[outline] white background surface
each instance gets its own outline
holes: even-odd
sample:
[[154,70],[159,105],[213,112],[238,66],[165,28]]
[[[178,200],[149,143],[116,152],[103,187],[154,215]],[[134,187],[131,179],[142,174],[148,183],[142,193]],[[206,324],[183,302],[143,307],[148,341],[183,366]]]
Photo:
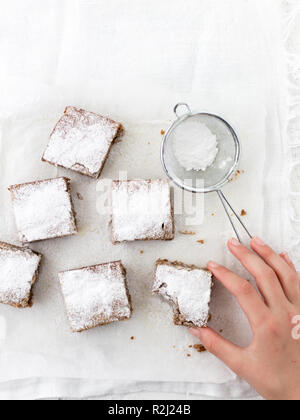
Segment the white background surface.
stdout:
[[[34,174],[44,177],[55,176],[57,171],[40,163],[39,158],[49,132],[65,105],[71,104],[108,114],[124,123],[128,133],[122,144],[116,146],[103,175],[116,178],[119,170],[129,170],[129,177],[154,177],[162,175],[159,160],[160,129],[168,126],[173,105],[180,100],[189,101],[194,108],[204,108],[223,115],[235,124],[241,136],[244,152],[240,168],[246,170],[245,175],[226,189],[237,209],[245,208],[248,212],[247,222],[251,230],[267,236],[277,246],[278,220],[275,227],[265,225],[266,209],[263,197],[265,149],[272,139],[277,147],[280,142],[280,128],[274,108],[281,94],[280,87],[284,74],[277,12],[269,0],[248,2],[239,0],[189,2],[154,2],[144,15],[146,3],[113,1],[108,4],[100,1],[45,1],[42,6],[34,0],[21,2],[15,0],[8,4],[2,1],[0,54],[4,59],[0,69],[1,95],[5,100],[0,105],[3,141],[1,175],[3,204],[0,211],[3,218],[2,239],[14,241],[14,225],[9,210],[9,201],[4,191],[8,184],[31,180]],[[204,265],[212,256],[228,264],[233,263],[224,252],[224,242],[232,234],[214,196],[207,197],[205,224],[197,227],[197,234],[208,241],[200,253],[198,244],[185,246],[190,239],[179,237],[169,247],[134,244],[129,253],[126,247],[107,249],[106,242],[99,247],[99,233],[109,243],[106,226],[100,228],[91,206],[87,215],[86,203],[95,199],[95,189],[80,177],[60,170],[59,174],[71,175],[77,189],[86,198],[84,203],[76,203],[81,231],[79,247],[93,243],[93,252],[77,254],[76,266],[93,264],[100,254],[102,259],[121,256],[129,270],[137,318],[122,330],[129,337],[134,334],[140,339],[134,350],[128,346],[128,358],[137,355],[142,366],[141,352],[147,342],[148,353],[159,359],[161,353],[149,348],[159,338],[167,353],[164,373],[153,370],[149,358],[145,357],[145,372],[139,370],[133,379],[198,380],[221,383],[231,377],[227,370],[206,353],[197,361],[184,358],[190,339],[185,331],[175,329],[165,321],[168,308],[149,296],[145,306],[144,289],[148,290],[154,260],[158,257],[166,257]],[[30,376],[29,371],[36,365],[47,377],[51,362],[41,353],[39,362],[30,345],[33,340],[41,348],[50,348],[46,337],[51,337],[52,352],[68,355],[67,348],[76,350],[73,355],[73,363],[83,346],[79,339],[70,337],[61,307],[55,277],[56,271],[74,266],[74,247],[68,239],[52,245],[38,244],[35,249],[46,252],[47,259],[36,293],[35,317],[25,314],[22,324],[18,324],[17,313],[1,308],[1,313],[8,322],[8,334],[16,324],[5,349],[20,351],[17,344],[33,356],[24,363],[28,370],[21,369],[24,377]],[[224,329],[225,335],[237,340],[247,340],[248,334],[240,314],[221,288],[217,288],[215,311],[216,327]],[[99,331],[84,337],[87,359],[91,357],[89,350],[98,351],[97,343]],[[106,329],[107,352],[114,341],[117,326]],[[6,378],[18,379],[21,367],[6,371]],[[176,354],[169,345],[170,333],[180,346],[180,352]],[[87,366],[82,363],[81,370],[74,364],[73,378],[81,371],[87,374]],[[118,366],[112,366],[106,375],[120,377]],[[1,360],[8,366],[14,365],[14,356],[11,352],[9,358]],[[213,370],[202,373],[201,364],[212,363]],[[122,362],[122,355],[114,350],[115,361]],[[160,314],[153,330],[153,318],[149,314]],[[178,229],[184,226],[183,219],[177,218]],[[143,258],[139,254],[140,248],[146,250]],[[40,319],[44,322],[44,331],[40,330]],[[51,336],[48,328],[59,333]],[[24,166],[24,155],[30,157]],[[62,372],[67,369],[60,360]],[[119,346],[125,337],[119,336]],[[142,385],[139,390],[150,388]],[[209,217],[214,211],[216,218]]]

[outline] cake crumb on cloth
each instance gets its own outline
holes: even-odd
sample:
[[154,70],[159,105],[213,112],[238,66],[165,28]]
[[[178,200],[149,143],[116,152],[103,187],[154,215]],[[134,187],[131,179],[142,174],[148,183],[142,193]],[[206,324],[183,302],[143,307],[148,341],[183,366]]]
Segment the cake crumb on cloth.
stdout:
[[182,235],[188,235],[186,236],[190,235],[191,236],[196,235],[196,232],[192,231],[184,230],[186,231],[180,231],[178,232]]
[[198,351],[196,352],[203,353],[201,352],[205,352],[207,351],[205,347],[204,346],[200,344],[196,344],[195,346],[194,344],[194,349]]

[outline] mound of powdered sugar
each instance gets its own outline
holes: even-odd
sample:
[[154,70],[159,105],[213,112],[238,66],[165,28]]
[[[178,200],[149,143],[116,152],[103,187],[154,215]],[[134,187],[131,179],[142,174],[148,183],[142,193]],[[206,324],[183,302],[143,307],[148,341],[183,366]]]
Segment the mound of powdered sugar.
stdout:
[[196,170],[197,171],[204,171],[213,164],[218,153],[217,138],[205,124],[191,120],[187,120],[184,125],[183,123],[177,127],[173,146],[175,156],[181,166],[188,171]]

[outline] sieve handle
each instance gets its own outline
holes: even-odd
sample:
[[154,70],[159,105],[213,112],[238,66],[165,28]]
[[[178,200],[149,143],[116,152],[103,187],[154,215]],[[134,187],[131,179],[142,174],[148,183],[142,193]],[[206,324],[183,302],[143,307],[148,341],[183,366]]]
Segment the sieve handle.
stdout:
[[241,219],[237,213],[233,208],[221,190],[218,190],[217,192],[224,208],[227,215],[235,233],[240,243],[241,242],[242,242],[239,234],[234,223],[233,222],[232,218],[229,212],[229,209],[232,209],[231,210],[239,222],[250,238],[251,240],[252,238],[252,236]]

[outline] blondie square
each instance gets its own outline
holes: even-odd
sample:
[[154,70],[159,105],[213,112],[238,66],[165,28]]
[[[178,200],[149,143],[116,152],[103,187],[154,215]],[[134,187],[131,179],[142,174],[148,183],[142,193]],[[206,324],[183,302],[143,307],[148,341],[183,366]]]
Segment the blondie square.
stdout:
[[11,194],[16,223],[21,241],[24,243],[72,235],[77,233],[75,217],[70,192],[70,180],[66,178],[56,178],[53,179],[11,186],[9,189]]
[[50,137],[50,140],[44,153],[42,160],[56,166],[60,166],[94,178],[99,178],[112,146],[114,142],[121,132],[122,128],[121,124],[97,114],[72,107],[69,106],[55,127]]
[[18,308],[24,308],[32,306],[32,289],[38,277],[39,268],[42,256],[41,255],[30,250],[31,249],[20,248],[6,243],[0,242],[0,303],[9,305]]
[[210,317],[209,308],[211,297],[211,293],[213,285],[212,275],[209,271],[190,265],[188,265],[178,262],[173,263],[166,260],[157,260],[156,269],[155,282],[153,288],[153,293],[161,296],[172,304],[174,312],[174,321],[175,325],[182,325],[192,327],[206,327]]
[[112,206],[112,216],[111,220],[112,236],[113,243],[126,241],[145,240],[170,240],[174,239],[174,222],[169,183],[165,180],[137,180],[133,181],[114,181],[112,184],[111,198]]
[[59,273],[59,279],[65,302],[68,318],[73,332],[81,332],[99,326],[119,321],[130,319],[131,315],[131,302],[126,279],[126,272],[120,260],[116,262],[108,263]]

